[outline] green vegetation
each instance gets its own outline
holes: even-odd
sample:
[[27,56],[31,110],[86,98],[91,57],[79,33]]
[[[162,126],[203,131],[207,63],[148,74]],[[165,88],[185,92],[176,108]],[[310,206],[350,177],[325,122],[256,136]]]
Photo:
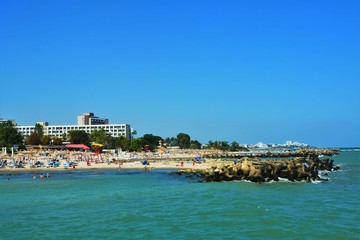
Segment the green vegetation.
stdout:
[[[43,128],[40,124],[35,124],[35,132],[25,138],[21,135],[10,121],[0,123],[0,147],[12,147],[17,144],[21,150],[25,148],[24,144],[29,145],[62,145],[62,141],[69,141],[76,144],[84,144],[91,147],[91,143],[100,143],[104,145],[104,149],[116,149],[120,148],[124,151],[156,151],[161,143],[161,147],[178,147],[181,149],[199,149],[203,148],[216,150],[233,151],[247,150],[235,142],[229,143],[225,141],[210,141],[204,148],[199,141],[191,139],[190,135],[185,133],[180,133],[175,137],[170,137],[163,139],[162,137],[151,134],[145,134],[143,137],[128,139],[122,136],[118,137],[113,137],[106,133],[104,129],[94,131],[90,134],[80,130],[69,131],[67,135],[65,133],[61,138],[44,135]],[[137,132],[133,131],[133,137]]]
[[148,150],[153,151],[157,149],[159,145],[159,142],[161,142],[164,140],[159,136],[155,136],[151,134],[145,134],[141,139],[141,145],[145,147],[145,150]]
[[236,142],[232,142],[230,146],[227,141],[213,141],[215,142],[210,141],[209,142],[206,148],[209,149],[219,150],[228,151],[248,151],[248,149],[239,145],[240,144]]
[[5,122],[1,122],[0,125],[0,147],[5,147],[10,148],[14,146],[14,145],[18,145],[20,150],[25,148],[23,142],[23,137],[14,126],[12,122],[11,121],[7,121]]
[[69,131],[69,134],[68,132],[70,142],[76,144],[82,144],[89,145],[90,143],[89,134],[82,130],[71,130],[73,131]]
[[35,134],[36,132],[38,136],[41,140],[42,139],[44,135],[43,132],[43,126],[37,123],[35,126]]
[[109,149],[117,147],[116,146],[116,139],[107,134],[104,129],[99,129],[101,130],[96,130],[89,134],[89,138],[90,142],[100,143],[103,144],[105,149]]
[[178,142],[177,138],[173,137],[169,138],[169,137],[164,140],[164,144],[165,144],[169,147],[171,147],[178,146]]
[[40,145],[42,143],[41,140],[40,135],[39,137],[38,133],[34,132],[26,138],[26,144],[29,145]]
[[179,133],[177,136],[177,138],[178,144],[181,149],[186,149],[190,148],[190,136],[187,134],[183,133]]

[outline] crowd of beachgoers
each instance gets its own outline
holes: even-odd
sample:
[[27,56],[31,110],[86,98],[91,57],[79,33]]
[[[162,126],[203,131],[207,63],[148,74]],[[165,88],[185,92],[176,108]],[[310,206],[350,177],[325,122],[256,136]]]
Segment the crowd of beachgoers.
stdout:
[[199,159],[205,153],[204,151],[188,150],[184,150],[160,152],[121,152],[115,153],[109,152],[98,154],[91,152],[81,151],[33,150],[31,151],[20,151],[12,155],[3,153],[0,157],[0,170],[32,170],[45,168],[50,169],[88,168],[99,168],[132,167],[136,168],[141,167],[144,160],[148,160],[148,164],[153,163],[160,163],[164,166],[184,167],[184,163],[189,163],[194,166],[193,161],[190,160]]
[[[215,160],[220,161],[224,158],[254,157],[259,157],[267,155],[275,157],[279,157],[278,153],[269,154],[265,152],[261,152],[253,151],[239,154],[237,153],[231,153],[215,150],[185,150],[179,149],[154,152],[135,152],[115,151],[98,154],[89,151],[59,150],[33,149],[35,150],[21,151],[11,154],[4,152],[0,153],[0,171],[9,170],[19,171],[24,170],[48,169],[61,170],[59,169],[94,168],[140,168],[144,167],[144,161],[146,161],[147,165],[151,164],[153,168],[178,168],[176,167],[200,168],[211,167],[211,162]],[[284,152],[282,157],[301,156],[318,156],[324,154],[330,156],[336,154],[339,150],[329,149],[310,149],[306,150],[300,150],[292,153]]]

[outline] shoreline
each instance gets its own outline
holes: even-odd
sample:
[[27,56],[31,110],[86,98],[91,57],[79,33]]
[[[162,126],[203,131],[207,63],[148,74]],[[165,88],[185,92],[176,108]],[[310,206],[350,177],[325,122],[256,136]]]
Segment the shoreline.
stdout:
[[[133,169],[145,169],[144,161],[147,161],[148,165],[146,165],[147,169],[164,169],[185,170],[189,169],[198,170],[202,170],[209,169],[220,164],[229,163],[236,159],[236,161],[248,158],[248,155],[244,157],[242,153],[209,151],[190,151],[186,150],[174,153],[167,152],[162,154],[154,153],[126,153],[121,156],[113,154],[104,153],[97,156],[90,152],[51,151],[46,151],[42,150],[33,152],[20,152],[11,157],[9,156],[1,156],[1,164],[0,173],[5,172],[38,172],[47,171],[51,172],[79,170],[89,170],[96,169],[100,170]],[[337,154],[339,150],[319,149],[310,149],[306,150],[301,150],[291,153],[285,152],[286,157],[305,157],[316,158],[321,155],[331,156]],[[277,154],[266,153],[266,158],[278,158]],[[258,155],[250,157],[257,159],[261,156]],[[76,165],[74,169],[72,165]]]
[[[142,164],[142,161],[138,161],[125,162],[120,165],[116,163],[91,163],[89,167],[86,162],[79,162],[75,168],[71,167],[63,167],[63,162],[61,162],[59,167],[37,167],[31,168],[27,165],[22,168],[10,168],[8,167],[0,168],[0,173],[11,172],[42,172],[46,171],[49,172],[72,171],[97,170],[145,170],[145,165]],[[194,163],[189,161],[183,161],[183,165],[181,165],[181,161],[169,160],[149,160],[149,165],[146,165],[146,170],[167,169],[182,170],[192,169],[196,170],[211,168],[212,164],[205,162],[198,163]]]

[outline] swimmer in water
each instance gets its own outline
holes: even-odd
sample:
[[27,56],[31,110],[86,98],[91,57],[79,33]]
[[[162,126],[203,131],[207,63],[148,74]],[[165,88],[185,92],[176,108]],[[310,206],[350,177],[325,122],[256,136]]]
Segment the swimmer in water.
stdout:
[[44,181],[44,175],[42,174],[40,174],[40,178],[43,183]]

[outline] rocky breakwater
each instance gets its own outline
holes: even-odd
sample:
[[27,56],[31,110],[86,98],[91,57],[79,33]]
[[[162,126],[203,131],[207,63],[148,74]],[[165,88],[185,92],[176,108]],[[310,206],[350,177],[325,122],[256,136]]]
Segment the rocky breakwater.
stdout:
[[293,157],[307,157],[316,158],[320,155],[326,156],[330,156],[337,155],[339,151],[339,149],[320,149],[313,148],[309,149],[301,149],[294,151],[281,151],[271,150],[264,152],[251,151],[245,152],[228,152],[224,151],[209,153],[204,154],[203,157],[208,159],[215,158],[233,158],[250,157],[273,158],[288,157],[286,158]]
[[319,171],[334,171],[339,169],[341,167],[333,165],[333,160],[329,159],[321,159],[308,157],[306,158],[296,158],[292,160],[263,160],[247,158],[240,159],[236,162],[223,162],[213,166],[211,168],[203,170],[192,169],[184,170],[179,170],[176,174],[183,175],[192,175],[199,176],[203,182],[219,182],[223,181],[246,180],[259,183],[273,181],[279,181],[280,178],[287,179],[290,181],[306,181],[308,182],[320,180],[327,180],[320,177]]

